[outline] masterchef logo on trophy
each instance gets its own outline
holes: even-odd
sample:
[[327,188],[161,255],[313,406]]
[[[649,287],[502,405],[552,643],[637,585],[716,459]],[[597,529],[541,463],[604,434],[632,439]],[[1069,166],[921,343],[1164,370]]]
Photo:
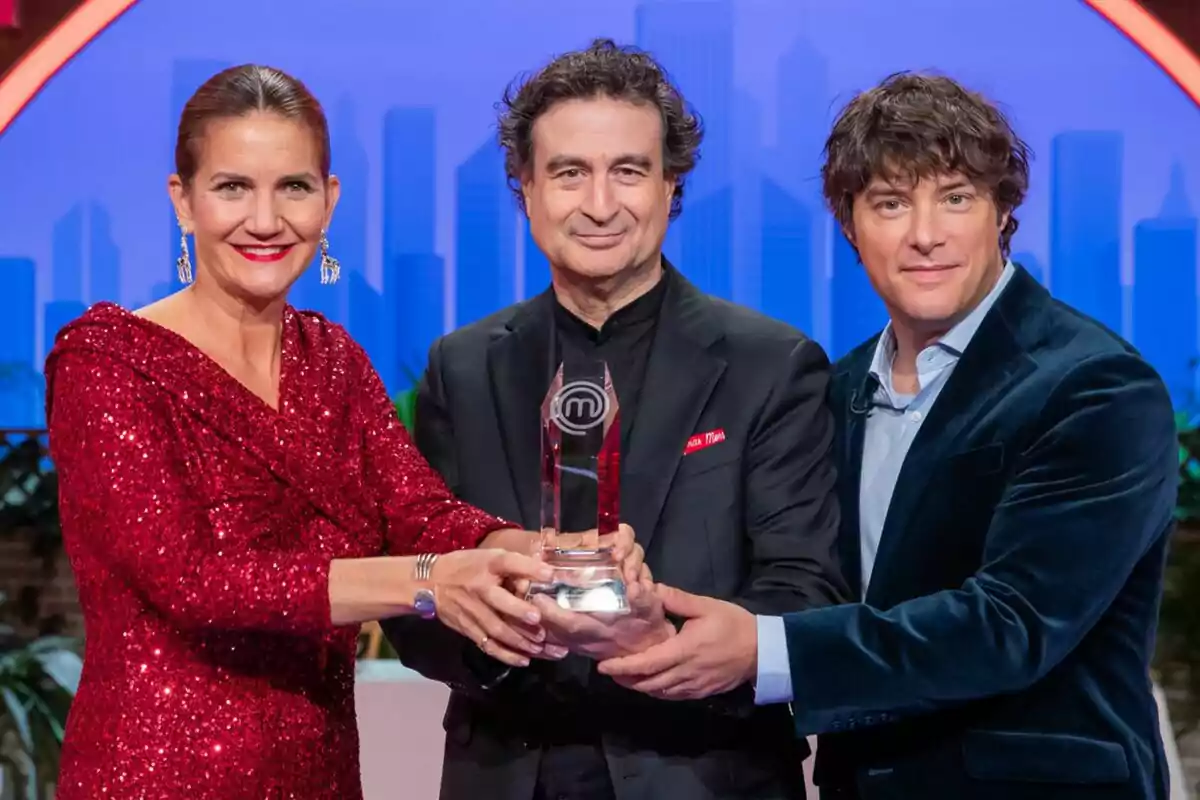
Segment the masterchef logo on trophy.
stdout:
[[580,435],[591,429],[604,423],[611,405],[603,385],[584,380],[577,380],[563,386],[551,399],[550,413],[553,421],[565,434]]

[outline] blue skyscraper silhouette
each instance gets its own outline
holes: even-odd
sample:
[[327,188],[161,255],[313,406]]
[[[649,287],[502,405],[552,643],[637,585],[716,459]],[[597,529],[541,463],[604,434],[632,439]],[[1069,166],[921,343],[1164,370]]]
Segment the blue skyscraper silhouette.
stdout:
[[57,336],[63,327],[83,314],[86,310],[86,306],[82,302],[71,300],[63,300],[46,303],[43,310],[43,344],[42,355],[43,359],[49,354],[53,347]]
[[833,257],[833,269],[831,292],[833,313],[831,342],[828,348],[831,358],[837,359],[882,329],[887,322],[886,310],[870,283],[865,270],[852,247],[841,232],[835,234]]
[[782,57],[778,65],[777,120],[777,143],[769,158],[770,169],[764,180],[761,235],[763,250],[761,306],[764,312],[795,325],[828,346],[828,290],[824,276],[827,256],[824,248],[826,221],[821,199],[819,177],[821,145],[827,132],[828,92],[827,66],[824,58],[803,39],[797,40]]
[[[784,54],[778,63],[777,118],[777,144],[771,159],[771,177],[778,182],[777,191],[785,193],[786,204],[774,213],[774,224],[764,231],[764,250],[772,250],[776,247],[796,248],[796,237],[803,227],[807,246],[806,252],[789,252],[790,258],[802,260],[781,264],[764,253],[764,302],[781,303],[773,297],[773,286],[788,286],[791,281],[803,279],[809,282],[808,292],[795,298],[795,303],[808,303],[810,307],[789,309],[785,317],[828,347],[831,339],[830,287],[827,273],[829,266],[828,218],[821,189],[820,173],[823,146],[833,120],[828,61],[806,38],[798,38]],[[772,242],[772,230],[783,236],[778,245]]]
[[88,303],[104,301],[120,303],[122,298],[120,252],[113,238],[110,215],[104,207],[97,203],[90,203],[89,208],[89,234]]
[[0,258],[0,271],[7,293],[5,335],[0,338],[0,427],[28,428],[41,427],[44,416],[44,382],[40,374],[40,365],[35,365],[37,299],[36,294],[35,263],[32,259],[18,258]]
[[1120,133],[1109,131],[1072,131],[1055,136],[1052,143],[1050,284],[1055,296],[1116,331],[1122,328],[1122,288],[1120,280],[1120,259],[1123,137]]
[[811,213],[804,203],[779,184],[769,178],[763,180],[763,215],[762,238],[763,244],[762,293],[761,308],[764,313],[787,322],[812,334],[813,284],[811,275],[813,222]]
[[1134,228],[1133,343],[1159,372],[1178,407],[1188,406],[1195,412],[1195,360],[1198,352],[1197,287],[1197,219],[1186,194],[1186,179],[1181,166],[1176,165],[1172,171],[1170,185],[1158,217],[1139,221]]
[[83,298],[83,290],[85,227],[85,210],[82,203],[78,203],[54,223],[52,235],[52,283],[51,298],[56,301],[70,301],[81,302]]
[[80,203],[74,206],[54,224],[52,236],[52,283],[51,300],[43,306],[42,345],[41,355],[43,359],[51,350],[58,332],[66,324],[81,315],[85,309],[83,286],[83,279],[85,268],[85,247],[87,222],[84,205]]
[[456,311],[455,326],[463,326],[515,301],[515,256],[518,221],[513,197],[506,183],[502,152],[496,140],[489,136],[457,170],[456,227],[455,241]]
[[666,249],[668,258],[677,258],[674,239],[678,235],[682,260],[677,265],[703,290],[727,298],[732,298],[733,242],[733,123],[734,99],[733,76],[733,5],[727,0],[690,0],[686,2],[657,2],[651,0],[636,7],[636,44],[657,58],[704,121],[703,156],[687,183],[683,216],[671,226]]
[[341,196],[328,232],[331,255],[340,261],[342,277],[337,285],[319,285],[319,252],[307,273],[309,290],[305,295],[311,307],[324,313],[333,321],[343,324],[377,366],[380,362],[383,327],[379,318],[382,308],[382,295],[367,280],[368,219],[368,193],[373,180],[368,155],[359,135],[355,105],[348,94],[338,102],[331,125],[332,170],[341,180]]
[[391,108],[385,116],[383,151],[383,312],[387,339],[380,351],[387,355],[379,368],[386,385],[394,392],[408,387],[423,368],[427,352],[433,341],[444,332],[444,259],[435,253],[436,213],[436,111],[432,108]]
[[761,151],[763,116],[760,103],[749,93],[739,89],[734,97],[733,138],[734,151],[732,179],[733,194],[731,288],[731,300],[757,308],[761,306],[762,294],[763,216],[763,155]]
[[523,294],[526,299],[546,290],[550,285],[550,268],[548,259],[538,246],[533,238],[527,216],[521,214],[521,235],[523,239]]
[[[332,156],[331,171],[341,181],[341,195],[327,234],[330,256],[338,260],[342,269],[338,283],[320,284],[320,251],[293,287],[290,300],[295,307],[323,314],[328,320],[345,326],[374,361],[377,357],[372,318],[378,311],[378,303],[371,298],[365,276],[367,244],[367,196],[370,177],[368,158],[357,133],[354,107],[349,98],[343,97],[335,112],[330,132]],[[358,302],[363,329],[355,331],[352,310],[353,302]]]

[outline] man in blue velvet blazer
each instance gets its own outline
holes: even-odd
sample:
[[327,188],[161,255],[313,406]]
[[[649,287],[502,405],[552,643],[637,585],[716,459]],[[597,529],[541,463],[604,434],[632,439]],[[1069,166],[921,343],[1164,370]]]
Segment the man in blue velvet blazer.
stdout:
[[729,604],[660,586],[667,610],[688,619],[679,635],[643,653],[602,663],[600,669],[623,684],[659,697],[684,699],[713,695],[753,681],[758,703],[791,702],[797,734],[820,734],[815,775],[823,798],[872,798],[1069,800],[1073,798],[1168,798],[1168,776],[1149,671],[1176,491],[1177,451],[1171,403],[1159,377],[1128,344],[1093,320],[1061,304],[1007,255],[1028,180],[1027,149],[995,106],[947,78],[897,75],[851,101],[834,126],[823,175],[826,198],[889,312],[888,327],[837,363],[831,397],[839,432],[840,562],[860,602],[774,617],[756,617]]

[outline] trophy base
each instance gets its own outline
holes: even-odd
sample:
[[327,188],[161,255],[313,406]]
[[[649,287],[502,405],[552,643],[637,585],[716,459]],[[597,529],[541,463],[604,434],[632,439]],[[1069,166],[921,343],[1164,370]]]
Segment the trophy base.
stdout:
[[540,594],[551,596],[559,607],[573,612],[618,615],[628,613],[630,609],[625,582],[621,576],[619,565],[613,562],[606,551],[578,550],[548,550],[544,555],[545,561],[554,568],[554,575],[548,582],[534,583],[529,588],[529,596]]

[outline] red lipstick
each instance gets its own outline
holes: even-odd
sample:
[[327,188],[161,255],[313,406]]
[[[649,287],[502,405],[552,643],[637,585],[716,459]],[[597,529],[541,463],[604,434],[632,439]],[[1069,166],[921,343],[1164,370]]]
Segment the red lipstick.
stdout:
[[243,258],[256,263],[268,263],[280,261],[289,254],[294,245],[280,246],[238,246],[233,247]]

